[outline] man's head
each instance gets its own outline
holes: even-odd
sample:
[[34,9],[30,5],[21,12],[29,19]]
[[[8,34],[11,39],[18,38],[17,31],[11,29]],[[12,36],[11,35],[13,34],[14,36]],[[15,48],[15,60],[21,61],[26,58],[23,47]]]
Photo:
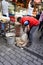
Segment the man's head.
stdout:
[[17,20],[19,23],[21,19],[21,17],[18,17]]

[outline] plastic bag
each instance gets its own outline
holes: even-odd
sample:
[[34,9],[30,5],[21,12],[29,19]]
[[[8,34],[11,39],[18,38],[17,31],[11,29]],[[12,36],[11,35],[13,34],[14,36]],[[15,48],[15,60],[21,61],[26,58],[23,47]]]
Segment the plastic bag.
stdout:
[[21,27],[20,32],[20,36],[22,36],[24,32],[22,26]]
[[25,34],[24,32],[21,37],[17,38],[16,39],[16,45],[20,47],[25,47],[26,46],[28,41],[27,36],[26,32]]
[[21,35],[21,39],[25,42],[27,42],[27,39],[28,37],[26,33],[23,33],[22,37]]

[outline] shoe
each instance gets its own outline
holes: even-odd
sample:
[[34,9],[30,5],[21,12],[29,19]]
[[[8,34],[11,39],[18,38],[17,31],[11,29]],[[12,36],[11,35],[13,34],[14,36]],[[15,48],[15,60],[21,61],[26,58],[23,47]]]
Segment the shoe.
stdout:
[[40,36],[39,39],[40,40],[43,38]]
[[27,47],[31,46],[32,41],[31,43],[28,42],[26,46]]
[[39,29],[38,30],[39,32]]
[[32,43],[30,40],[29,43]]
[[27,44],[26,47],[27,47],[31,46],[31,42],[30,44]]

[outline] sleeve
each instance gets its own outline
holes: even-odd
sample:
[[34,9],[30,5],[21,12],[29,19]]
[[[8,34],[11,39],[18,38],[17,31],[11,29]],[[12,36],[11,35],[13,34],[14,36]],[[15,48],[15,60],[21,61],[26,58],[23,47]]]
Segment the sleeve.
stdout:
[[25,20],[24,25],[29,25],[29,23],[30,22],[26,21]]

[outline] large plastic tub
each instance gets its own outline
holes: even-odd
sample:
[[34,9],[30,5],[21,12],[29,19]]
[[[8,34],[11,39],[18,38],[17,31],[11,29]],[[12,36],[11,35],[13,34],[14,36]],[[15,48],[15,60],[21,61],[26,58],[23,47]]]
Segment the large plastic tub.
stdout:
[[7,39],[7,43],[10,44],[14,44],[15,42],[15,34],[13,33],[7,33],[6,35]]

